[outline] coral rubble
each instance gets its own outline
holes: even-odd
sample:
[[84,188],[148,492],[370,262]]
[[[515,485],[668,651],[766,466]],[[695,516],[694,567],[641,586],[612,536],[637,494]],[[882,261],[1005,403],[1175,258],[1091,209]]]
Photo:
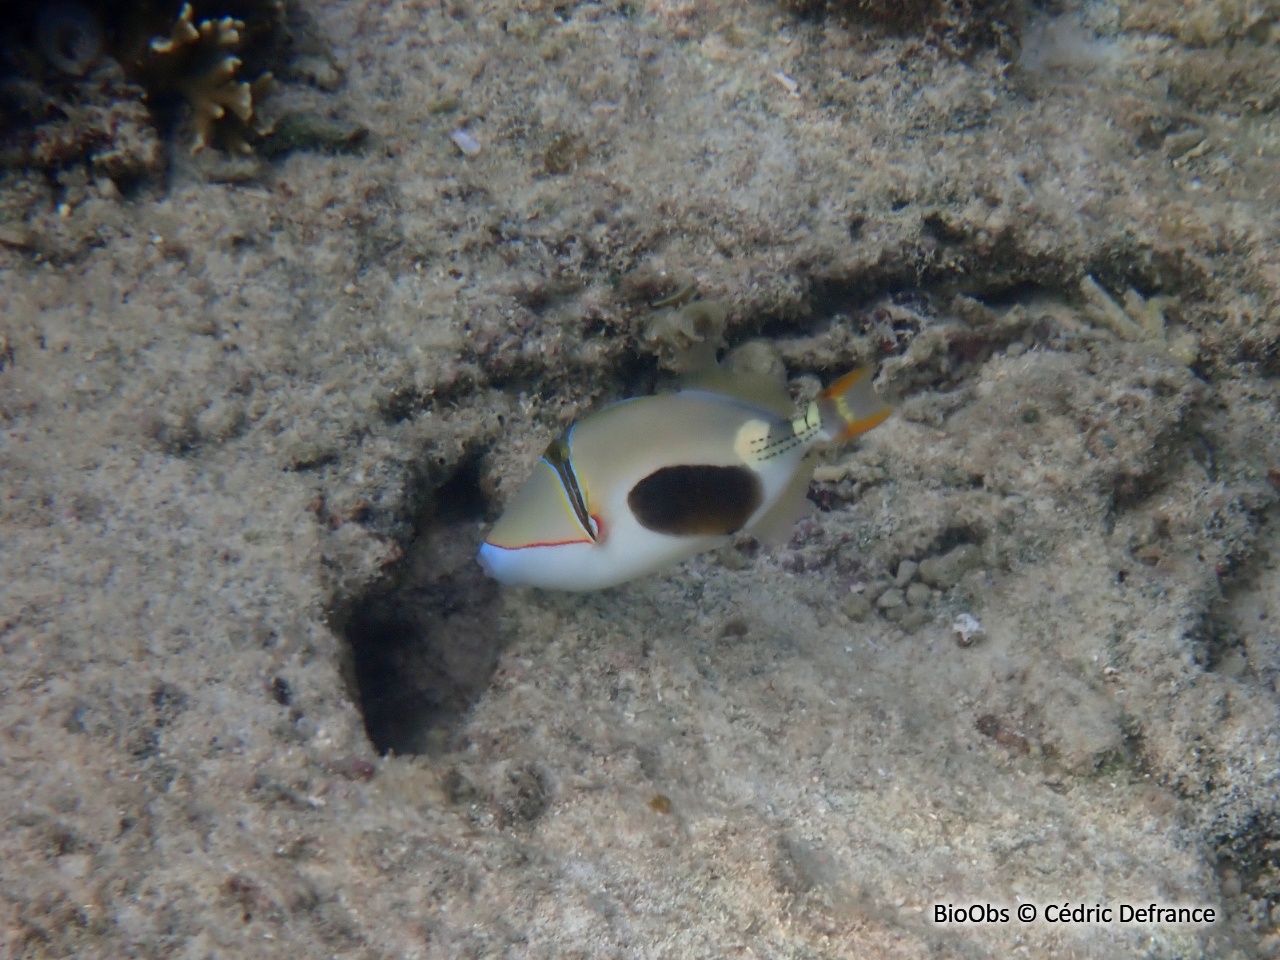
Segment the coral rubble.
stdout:
[[102,64],[84,78],[71,83],[72,94],[57,99],[36,84],[10,84],[6,90],[11,123],[0,147],[0,166],[57,170],[85,160],[93,174],[121,181],[157,173],[164,166],[164,151],[141,87],[125,78],[115,61]]

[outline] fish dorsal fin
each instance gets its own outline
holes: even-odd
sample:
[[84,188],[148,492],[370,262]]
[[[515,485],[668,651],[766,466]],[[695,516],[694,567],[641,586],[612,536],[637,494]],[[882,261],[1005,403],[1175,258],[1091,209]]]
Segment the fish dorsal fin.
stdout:
[[693,343],[677,352],[672,360],[671,367],[677,374],[679,380],[682,385],[691,378],[695,378],[721,369],[717,357],[717,346],[707,340]]
[[680,391],[702,391],[719,394],[737,399],[772,413],[783,419],[790,419],[796,407],[784,386],[768,374],[730,371],[713,361],[711,366],[689,371],[680,377]]
[[793,534],[796,522],[809,512],[810,504],[807,495],[816,464],[814,456],[807,456],[800,464],[796,472],[773,504],[757,522],[746,531],[767,547],[776,549],[787,545]]

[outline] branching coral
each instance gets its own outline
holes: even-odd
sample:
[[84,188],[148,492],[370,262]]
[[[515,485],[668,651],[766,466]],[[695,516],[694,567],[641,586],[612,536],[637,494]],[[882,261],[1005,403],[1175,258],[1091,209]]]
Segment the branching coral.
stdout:
[[249,134],[261,132],[254,127],[256,100],[269,88],[271,73],[265,73],[251,83],[236,79],[242,61],[233,53],[240,45],[245,22],[229,17],[195,22],[192,5],[184,6],[168,37],[155,39],[150,43],[145,70],[160,84],[167,77],[171,86],[183,95],[191,106],[195,130],[194,153],[213,143],[216,135],[229,147],[246,153],[251,150],[248,141]]

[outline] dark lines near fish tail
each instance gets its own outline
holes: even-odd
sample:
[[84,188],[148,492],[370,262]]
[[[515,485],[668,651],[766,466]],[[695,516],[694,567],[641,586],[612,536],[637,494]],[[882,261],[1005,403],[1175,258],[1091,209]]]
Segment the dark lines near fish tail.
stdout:
[[804,438],[796,433],[792,424],[773,424],[766,436],[752,442],[751,447],[752,453],[761,461],[766,461],[782,455],[804,442]]

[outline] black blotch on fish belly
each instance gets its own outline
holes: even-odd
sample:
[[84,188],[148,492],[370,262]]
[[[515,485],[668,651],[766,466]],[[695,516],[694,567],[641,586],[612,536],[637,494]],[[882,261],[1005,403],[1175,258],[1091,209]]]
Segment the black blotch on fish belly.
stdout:
[[764,495],[759,479],[753,471],[743,466],[675,465],[659,469],[638,482],[628,494],[628,505],[640,524],[651,531],[678,536],[731,535],[745,525],[761,504]]

